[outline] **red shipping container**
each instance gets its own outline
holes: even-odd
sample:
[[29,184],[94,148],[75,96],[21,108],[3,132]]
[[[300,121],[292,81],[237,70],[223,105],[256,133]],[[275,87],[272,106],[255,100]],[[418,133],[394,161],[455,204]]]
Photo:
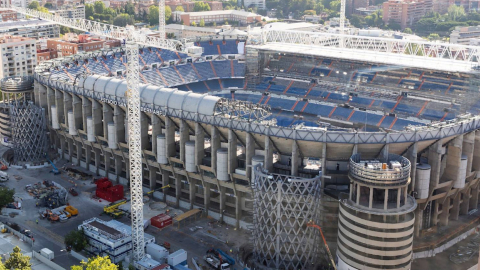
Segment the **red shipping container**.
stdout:
[[157,216],[151,218],[151,225],[161,229],[166,227],[170,225],[172,225],[173,221],[171,216],[165,214],[161,214]]

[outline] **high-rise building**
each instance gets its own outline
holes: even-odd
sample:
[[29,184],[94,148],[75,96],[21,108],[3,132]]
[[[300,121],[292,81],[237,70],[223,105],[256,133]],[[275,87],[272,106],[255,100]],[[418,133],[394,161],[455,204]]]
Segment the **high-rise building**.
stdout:
[[34,68],[37,64],[36,45],[36,40],[32,38],[16,37],[6,35],[0,38],[0,49],[1,53],[0,64],[0,78],[11,76],[22,76],[33,75]]
[[69,6],[61,7],[61,9],[57,10],[51,11],[51,13],[59,16],[64,18],[81,19],[85,19],[85,7],[84,5],[80,5],[78,6]]
[[480,38],[480,26],[470,26],[468,27],[456,27],[452,32],[450,35],[450,43],[469,45],[472,38]]
[[386,23],[392,22],[392,21],[400,24],[402,29],[410,26],[424,16],[428,11],[432,11],[433,7],[433,3],[432,0],[390,0],[383,3],[383,21]]

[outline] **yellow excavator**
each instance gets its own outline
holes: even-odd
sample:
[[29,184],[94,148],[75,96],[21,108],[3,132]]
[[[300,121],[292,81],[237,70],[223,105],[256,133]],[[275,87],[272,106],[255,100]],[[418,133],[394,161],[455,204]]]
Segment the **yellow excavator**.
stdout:
[[[103,212],[104,213],[116,219],[118,219],[122,217],[125,213],[123,210],[119,209],[120,206],[127,203],[127,202],[131,200],[123,199],[111,203],[107,205],[104,207]],[[171,185],[166,185],[166,186],[159,188],[160,189],[150,191],[144,194],[144,195],[148,195],[158,190],[160,190],[171,187],[169,186]]]

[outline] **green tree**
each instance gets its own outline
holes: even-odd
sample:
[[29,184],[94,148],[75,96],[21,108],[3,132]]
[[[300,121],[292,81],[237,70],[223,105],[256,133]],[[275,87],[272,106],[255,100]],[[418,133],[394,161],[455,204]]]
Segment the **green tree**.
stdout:
[[363,27],[366,23],[364,17],[356,14],[352,14],[351,18],[349,20],[351,24],[357,28],[363,28]]
[[435,33],[431,33],[427,38],[432,41],[439,40],[440,38],[439,34]]
[[123,270],[123,261],[120,261],[117,265],[117,270]]
[[464,17],[465,17],[465,11],[463,6],[451,5],[450,7],[449,5],[448,11],[447,13],[449,18],[454,21],[456,21],[461,18]]
[[65,243],[67,246],[71,246],[74,250],[78,252],[84,249],[87,244],[87,239],[85,235],[83,230],[75,230],[71,231],[66,235],[64,239]]
[[172,15],[172,11],[170,7],[169,6],[165,6],[165,17],[166,21],[169,21],[171,19]]
[[210,7],[207,3],[201,2],[197,1],[199,2],[195,2],[194,8],[194,12],[206,11],[210,11]]
[[192,22],[191,25],[192,26],[196,27],[197,26],[196,22]]
[[99,14],[103,14],[103,13],[105,9],[106,8],[104,3],[101,1],[96,1],[94,4],[94,9],[95,13]]
[[86,19],[93,21],[95,19],[91,16],[90,16]]
[[113,8],[106,8],[103,13],[105,15],[110,15],[112,17],[116,17],[117,13]]
[[131,263],[128,267],[128,270],[135,270],[135,268]]
[[159,8],[157,5],[153,5],[149,7],[148,17],[148,21],[150,25],[157,25],[159,22]]
[[401,26],[398,22],[392,21],[391,20],[388,24],[388,28],[392,30],[397,31],[401,30]]
[[89,3],[85,4],[85,16],[86,18],[93,17],[93,16],[95,12],[94,13],[94,8],[93,4],[87,4]]
[[21,250],[17,245],[10,254],[10,256],[5,262],[4,266],[6,269],[25,270],[30,270],[31,268],[30,257],[26,256],[21,253]]
[[32,1],[28,6],[29,9],[37,10],[40,5],[39,4],[37,1]]
[[199,25],[201,27],[205,27],[205,23],[204,19],[201,19]]
[[404,33],[409,34],[413,34],[413,31],[409,28],[405,28],[403,31]]
[[47,3],[43,6],[48,9],[54,8],[53,7],[53,5],[51,3]]
[[214,21],[212,25],[215,27],[217,26],[217,23],[215,22]]
[[184,12],[184,8],[181,6],[177,6],[175,10],[176,11]]
[[125,5],[125,13],[133,16],[134,14],[135,16],[135,8],[134,4],[130,1]]
[[64,26],[60,26],[60,33],[63,35],[67,33],[70,33],[70,29],[68,27]]
[[14,189],[10,189],[6,187],[0,187],[0,208],[2,208],[8,204],[13,202],[14,200],[13,195],[14,197],[15,191]]
[[304,15],[316,15],[317,14],[315,10],[305,10],[304,13]]
[[113,264],[108,256],[102,257],[98,256],[94,258],[89,258],[87,262],[82,261],[80,266],[73,266],[72,265],[71,270],[116,270],[118,269],[117,265]]
[[46,14],[50,13],[48,9],[44,7],[40,7],[38,8],[37,9],[37,10],[43,13],[48,13]]
[[128,14],[125,14],[125,13],[116,16],[113,21],[113,25],[124,27],[128,25],[132,25],[134,24],[134,20],[133,17]]

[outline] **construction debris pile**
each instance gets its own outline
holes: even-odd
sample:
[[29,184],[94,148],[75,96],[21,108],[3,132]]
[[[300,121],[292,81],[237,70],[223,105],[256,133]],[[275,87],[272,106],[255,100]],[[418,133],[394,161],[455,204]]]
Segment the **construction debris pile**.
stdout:
[[46,207],[52,209],[65,205],[67,202],[67,190],[60,185],[53,181],[45,181],[41,182],[31,185],[26,185],[25,190],[32,196],[37,199],[37,206]]
[[68,167],[64,167],[61,169],[64,169],[67,173],[68,176],[76,180],[91,180],[92,176],[91,174],[83,172],[74,168]]

